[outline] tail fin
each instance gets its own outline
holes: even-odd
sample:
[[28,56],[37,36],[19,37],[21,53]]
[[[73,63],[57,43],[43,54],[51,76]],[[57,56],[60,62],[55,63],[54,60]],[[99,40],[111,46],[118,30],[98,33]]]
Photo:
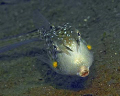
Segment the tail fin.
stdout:
[[38,38],[34,38],[34,39],[27,40],[19,42],[5,46],[0,48],[0,54],[13,49],[19,47],[19,46],[27,44],[31,42],[39,40]]
[[[40,14],[39,10],[35,10],[32,15],[33,21],[35,25],[36,29],[29,32],[16,35],[15,36],[7,37],[0,39],[0,42],[5,45],[7,45],[0,48],[0,53],[2,53],[18,47],[25,44],[38,40],[44,41],[42,39],[42,38],[44,34],[44,32],[48,32],[46,31],[50,30],[50,24],[42,14]],[[10,44],[8,45],[4,43],[8,43],[10,42],[15,42],[12,44]]]

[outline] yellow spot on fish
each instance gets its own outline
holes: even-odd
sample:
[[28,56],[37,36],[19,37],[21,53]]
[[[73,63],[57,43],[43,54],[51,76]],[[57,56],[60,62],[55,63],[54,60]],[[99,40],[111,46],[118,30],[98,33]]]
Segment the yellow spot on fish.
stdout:
[[90,51],[92,48],[92,46],[91,45],[87,45],[87,47]]
[[53,62],[53,67],[56,68],[58,66],[56,61]]

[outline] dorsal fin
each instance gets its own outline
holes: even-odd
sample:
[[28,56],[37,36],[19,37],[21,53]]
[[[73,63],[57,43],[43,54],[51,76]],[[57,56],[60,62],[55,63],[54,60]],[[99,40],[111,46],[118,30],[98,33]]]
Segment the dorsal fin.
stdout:
[[41,29],[39,30],[43,29],[47,31],[50,30],[51,26],[50,28],[50,24],[46,18],[41,14],[39,10],[34,10],[33,13],[33,22],[35,26],[36,29]]

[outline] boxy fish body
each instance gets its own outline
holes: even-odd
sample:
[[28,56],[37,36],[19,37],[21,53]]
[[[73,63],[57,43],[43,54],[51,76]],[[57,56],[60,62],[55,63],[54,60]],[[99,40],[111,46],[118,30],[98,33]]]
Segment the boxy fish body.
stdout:
[[90,49],[87,45],[85,41],[81,38],[80,32],[76,29],[69,25],[69,23],[68,23],[61,26],[56,26],[58,27],[52,26],[50,30],[51,31],[45,32],[41,32],[42,37],[45,39],[46,43],[46,47],[48,50],[48,55],[51,62],[48,62],[48,63],[51,67],[54,70],[58,73],[62,74],[71,75],[77,75],[83,77],[84,77],[88,76],[89,72],[89,69],[92,64],[93,60],[93,55],[90,51],[89,49]]

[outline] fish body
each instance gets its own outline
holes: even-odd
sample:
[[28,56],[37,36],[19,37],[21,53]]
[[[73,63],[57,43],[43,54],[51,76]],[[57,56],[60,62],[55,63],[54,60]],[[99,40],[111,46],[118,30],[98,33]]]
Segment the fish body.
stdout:
[[58,27],[52,26],[50,31],[49,32],[45,32],[44,35],[46,43],[46,45],[48,49],[48,55],[51,62],[48,62],[48,63],[51,67],[54,70],[58,73],[62,74],[71,75],[77,75],[83,77],[84,77],[88,76],[89,72],[89,69],[92,64],[93,60],[93,56],[92,52],[88,49],[87,44],[81,37],[80,32],[76,29],[69,25],[69,23],[68,23],[61,26],[56,26]]

